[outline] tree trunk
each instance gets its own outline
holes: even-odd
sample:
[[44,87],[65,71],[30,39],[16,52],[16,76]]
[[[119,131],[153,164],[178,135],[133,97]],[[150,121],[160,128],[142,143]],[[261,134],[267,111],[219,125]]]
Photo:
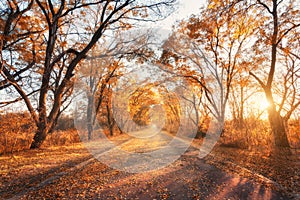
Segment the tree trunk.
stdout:
[[38,129],[34,136],[33,141],[31,144],[30,149],[33,149],[40,148],[43,143],[45,140],[48,133],[47,126],[45,123],[41,122],[40,122],[38,126]]
[[276,106],[274,102],[274,100],[271,89],[270,87],[266,87],[264,88],[266,97],[270,105],[268,109],[268,117],[271,129],[273,134],[275,146],[274,145],[276,152],[280,152],[281,150],[288,149],[290,148],[289,141],[288,141],[286,129],[283,117],[281,117],[280,113],[276,110]]
[[89,142],[92,138],[93,129],[93,125],[91,123],[87,123],[88,135],[88,140]]
[[59,117],[60,113],[60,109],[62,101],[61,100],[63,93],[63,88],[56,93],[58,94],[55,98],[53,106],[48,118],[46,115],[46,98],[41,98],[41,104],[39,113],[39,117],[37,125],[37,131],[34,136],[33,141],[31,144],[30,149],[40,148],[42,144],[51,130],[55,125],[55,120]]
[[107,102],[106,106],[107,112],[107,118],[108,126],[110,134],[110,136],[113,136],[113,129],[114,125],[112,116],[111,115],[110,107],[109,106]]
[[244,95],[244,87],[242,86],[240,86],[240,90],[241,94],[240,99],[240,107],[238,117],[238,127],[239,129],[243,129],[244,127],[244,104],[245,100]]
[[284,120],[280,115],[275,109],[274,106],[272,106],[268,109],[269,121],[274,137],[275,147],[278,148],[290,148],[289,142],[287,136],[286,129],[285,125]]
[[94,100],[93,96],[89,96],[88,98],[87,113],[87,124],[88,136],[88,140],[90,141],[92,137],[93,129],[93,112]]
[[61,114],[61,112],[60,110],[57,116],[56,116],[52,125],[49,130],[48,134],[54,133],[53,132],[55,129],[58,123],[58,120]]
[[224,137],[225,135],[224,122],[225,124],[225,113],[224,111],[221,115],[217,120],[217,123],[213,126],[216,126],[215,130],[220,133],[220,137]]

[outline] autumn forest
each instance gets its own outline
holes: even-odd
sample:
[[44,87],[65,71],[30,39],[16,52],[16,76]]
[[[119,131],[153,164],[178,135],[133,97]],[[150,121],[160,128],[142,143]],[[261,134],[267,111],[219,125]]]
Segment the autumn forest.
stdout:
[[[5,0],[0,2],[0,199],[25,199],[36,198],[59,199],[67,197],[73,199],[281,199],[300,199],[300,4],[297,0],[199,0],[198,13],[189,13],[187,17],[181,16],[183,1],[173,0]],[[178,17],[167,26],[161,25],[173,17]]]

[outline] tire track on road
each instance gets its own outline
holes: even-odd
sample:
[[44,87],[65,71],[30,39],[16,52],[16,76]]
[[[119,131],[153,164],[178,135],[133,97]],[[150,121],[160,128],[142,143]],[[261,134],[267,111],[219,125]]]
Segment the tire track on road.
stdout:
[[[117,143],[115,147],[113,148],[109,148],[110,146],[101,149],[102,153],[96,154],[98,155],[93,155],[93,157],[69,168],[69,169],[55,173],[56,174],[52,176],[35,184],[34,186],[30,187],[23,191],[14,195],[13,197],[9,198],[9,200],[17,200],[19,199],[28,192],[30,191],[37,190],[46,186],[52,183],[57,180],[63,176],[70,174],[72,172],[79,170],[84,167],[96,161],[98,157],[109,152],[113,152],[115,150],[120,150],[120,148],[124,147],[131,143],[132,143],[132,141],[137,139],[127,135],[127,137],[123,135],[122,137],[126,137],[121,141],[123,142],[118,142],[118,139],[116,139],[112,138],[112,141]],[[158,133],[163,133],[162,136],[166,136],[166,138],[162,138],[166,140],[167,140],[173,137],[175,137],[170,134],[165,134],[164,132],[160,132]],[[93,143],[86,143],[86,145],[85,145],[87,149],[92,148],[94,144]],[[102,144],[108,140],[103,139],[98,141],[97,140],[97,144]],[[144,147],[143,151],[146,151],[145,146]],[[147,132],[147,129],[143,130]],[[142,131],[138,131],[136,132],[140,132]]]
[[[84,167],[96,161],[97,159],[93,156],[94,157],[90,158],[87,160],[75,165],[72,167],[66,170],[59,172],[52,176],[46,179],[41,181],[35,185],[21,192],[16,194],[12,197],[7,200],[18,200],[28,192],[30,191],[37,190],[46,186],[52,183],[60,178],[65,175],[67,175],[72,172],[79,170]],[[129,140],[121,143],[120,144],[128,143],[130,139]],[[116,146],[115,148],[117,148]]]

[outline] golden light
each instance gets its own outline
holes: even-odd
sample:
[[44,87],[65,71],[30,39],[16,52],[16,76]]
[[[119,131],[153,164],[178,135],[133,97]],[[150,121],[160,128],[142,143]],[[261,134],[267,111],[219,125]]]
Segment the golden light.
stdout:
[[264,98],[259,98],[257,102],[258,106],[261,111],[267,110],[270,105],[270,103],[265,99],[267,98],[262,97]]
[[259,116],[260,119],[264,120],[268,119],[268,114],[267,110],[270,105],[269,103],[266,99],[264,94],[262,93],[258,93],[254,95],[250,98],[251,100],[249,102],[249,114],[251,114],[251,113],[257,116]]

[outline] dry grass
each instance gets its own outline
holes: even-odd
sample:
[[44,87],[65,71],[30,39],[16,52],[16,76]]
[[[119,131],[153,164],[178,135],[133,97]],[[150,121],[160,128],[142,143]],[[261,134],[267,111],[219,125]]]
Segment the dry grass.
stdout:
[[[225,124],[224,137],[221,138],[219,142],[222,145],[226,147],[231,147],[235,148],[252,150],[259,151],[263,152],[267,150],[271,150],[274,143],[272,133],[268,121],[257,120],[253,119],[247,119],[243,127],[238,127],[234,122],[228,122]],[[289,123],[288,130],[288,140],[289,138],[291,148],[296,149],[300,149],[300,123]]]
[[[0,154],[12,153],[24,150],[29,149],[36,129],[32,120],[28,113],[8,113],[4,115],[0,115]],[[76,143],[80,141],[77,131],[74,129],[67,130],[57,130],[48,136],[46,140],[43,145],[44,147],[65,145],[72,144]]]
[[44,143],[43,142],[43,147],[57,146],[68,145],[78,143],[80,142],[80,138],[78,133],[77,130],[73,129],[72,129],[65,131],[61,131],[59,130],[52,133],[48,135]]
[[[255,119],[246,119],[243,127],[239,127],[235,122],[226,122],[225,126],[224,135],[219,141],[223,146],[244,149],[259,151],[271,150],[273,142],[273,140],[270,128],[268,123],[269,122]],[[33,137],[35,132],[35,127],[28,113],[9,113],[4,115],[0,115],[0,154],[11,153],[29,149]],[[80,133],[70,126],[72,125],[72,118],[64,117],[59,121],[57,130],[50,134],[48,136],[43,145],[45,147],[67,145],[77,143],[87,138],[87,133]],[[289,124],[289,130],[288,135],[291,147],[295,149],[300,149],[300,121],[291,121]],[[104,135],[109,135],[109,130],[103,130]],[[120,133],[115,134],[119,135]]]
[[32,140],[35,129],[33,125],[32,121],[30,117],[27,113],[7,113],[9,114],[1,115],[0,118],[0,154],[3,153],[11,153],[25,149],[28,149]]

